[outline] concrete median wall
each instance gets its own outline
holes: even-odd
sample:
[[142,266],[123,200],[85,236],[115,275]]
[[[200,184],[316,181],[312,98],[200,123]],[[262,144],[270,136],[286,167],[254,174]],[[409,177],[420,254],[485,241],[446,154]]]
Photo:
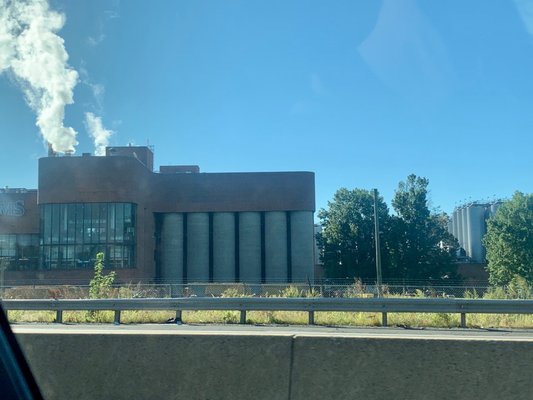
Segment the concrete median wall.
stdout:
[[338,337],[295,335],[243,334],[112,334],[18,333],[18,337],[46,399],[285,399],[309,400],[319,399],[531,399],[533,391],[533,341],[456,340]]
[[533,372],[533,342],[455,340],[317,338],[307,337],[295,341],[292,375],[292,399],[418,399],[422,400],[449,399],[531,399],[533,395],[533,384],[530,377]]

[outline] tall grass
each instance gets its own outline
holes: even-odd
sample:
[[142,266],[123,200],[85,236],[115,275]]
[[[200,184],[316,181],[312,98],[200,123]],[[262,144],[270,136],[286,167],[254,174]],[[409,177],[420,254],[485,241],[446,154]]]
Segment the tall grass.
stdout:
[[[445,313],[388,313],[388,326],[453,328],[461,326],[459,314]],[[467,314],[467,326],[473,328],[524,328],[533,329],[533,315],[497,314]],[[351,312],[315,312],[315,324],[326,326],[381,326],[381,314],[377,313]],[[281,311],[249,311],[247,315],[247,323],[251,324],[264,325],[276,324],[281,325],[307,325],[309,315],[305,312]],[[184,311],[181,316],[184,322],[190,324],[238,324],[240,319],[240,313],[236,311]],[[171,311],[122,311],[121,316],[121,322],[125,324],[144,323],[165,323],[175,317],[175,313]],[[114,313],[110,311],[98,311],[94,317],[89,317],[87,312],[79,311],[63,312],[63,323],[112,323],[114,319]],[[49,311],[8,311],[8,318],[13,323],[31,322],[50,323],[55,322],[55,312]]]
[[[388,324],[392,326],[453,328],[460,326],[460,315],[452,313],[388,313]],[[521,314],[467,314],[467,326],[475,328],[533,328],[533,315]],[[381,313],[345,312],[315,312],[315,324],[329,326],[381,326]],[[308,312],[270,311],[249,311],[247,315],[247,324],[275,324],[306,325],[308,321]],[[531,299],[531,289],[525,280],[516,277],[507,288],[494,288],[481,295],[473,291],[465,292],[465,298],[496,299]],[[231,324],[239,323],[241,314],[237,311],[183,311],[182,316],[183,322],[191,324],[204,324],[208,323]],[[175,317],[175,313],[171,311],[122,311],[121,316],[121,323],[165,323]],[[63,323],[113,323],[114,313],[110,311],[101,311],[92,313],[80,311],[63,312]],[[55,311],[9,311],[8,315],[10,322],[55,322]],[[290,286],[269,295],[271,297],[317,297],[322,295],[315,288],[304,289]],[[343,297],[365,297],[372,296],[360,282],[356,282],[343,293]],[[114,289],[113,296],[125,298],[138,297],[141,291],[137,285]],[[229,288],[221,294],[221,297],[244,297],[250,295],[241,288]],[[412,294],[416,297],[426,297],[427,293],[420,290]],[[392,297],[402,297],[399,295],[388,295]]]

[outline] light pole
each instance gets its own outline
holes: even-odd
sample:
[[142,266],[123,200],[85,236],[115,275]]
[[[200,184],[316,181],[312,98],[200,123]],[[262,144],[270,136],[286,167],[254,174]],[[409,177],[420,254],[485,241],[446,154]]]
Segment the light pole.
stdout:
[[377,293],[378,297],[382,296],[381,290],[382,284],[381,258],[380,243],[379,227],[378,208],[378,193],[377,189],[373,189],[374,205],[375,238],[376,258],[376,263],[377,285]]

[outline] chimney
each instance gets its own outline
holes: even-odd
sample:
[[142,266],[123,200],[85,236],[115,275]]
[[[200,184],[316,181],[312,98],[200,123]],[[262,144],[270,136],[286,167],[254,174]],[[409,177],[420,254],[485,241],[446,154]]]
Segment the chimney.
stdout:
[[51,143],[48,143],[48,157],[54,157],[58,154],[53,150],[53,147]]

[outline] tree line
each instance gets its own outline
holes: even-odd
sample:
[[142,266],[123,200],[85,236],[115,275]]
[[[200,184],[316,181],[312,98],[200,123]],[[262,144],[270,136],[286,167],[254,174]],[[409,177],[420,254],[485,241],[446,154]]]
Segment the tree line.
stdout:
[[486,234],[484,238],[484,244],[486,248],[487,268],[489,275],[489,282],[494,285],[507,285],[520,280],[525,280],[528,285],[533,286],[533,194],[525,194],[517,191],[510,200],[503,203],[494,216],[488,221]]
[[[380,227],[382,273],[384,281],[416,281],[425,280],[434,281],[457,278],[456,273],[455,256],[458,246],[457,240],[447,231],[448,218],[445,214],[432,212],[428,204],[428,190],[429,180],[412,174],[404,181],[400,182],[392,200],[393,213],[391,214],[387,205],[380,195],[377,202],[377,211]],[[374,201],[372,192],[364,189],[352,189],[340,188],[328,204],[328,208],[320,210],[318,216],[323,230],[317,237],[326,276],[330,278],[357,278],[366,281],[375,280],[376,274],[375,258]]]
[[[448,215],[430,210],[428,202],[429,179],[412,174],[399,183],[392,200],[392,214],[382,197],[378,198],[377,207],[380,229],[382,272],[384,282],[412,281],[443,282],[459,279],[456,270],[456,263],[459,244],[447,228],[449,220]],[[341,188],[334,195],[327,208],[319,210],[318,217],[322,226],[322,232],[316,235],[327,278],[360,279],[368,282],[376,280],[374,222],[374,200],[371,190]],[[529,284],[533,284],[533,196],[516,192],[512,199],[503,204],[494,217],[488,219],[487,232],[483,241],[487,251],[487,268],[490,283],[496,285],[506,285],[518,278],[526,280]]]

